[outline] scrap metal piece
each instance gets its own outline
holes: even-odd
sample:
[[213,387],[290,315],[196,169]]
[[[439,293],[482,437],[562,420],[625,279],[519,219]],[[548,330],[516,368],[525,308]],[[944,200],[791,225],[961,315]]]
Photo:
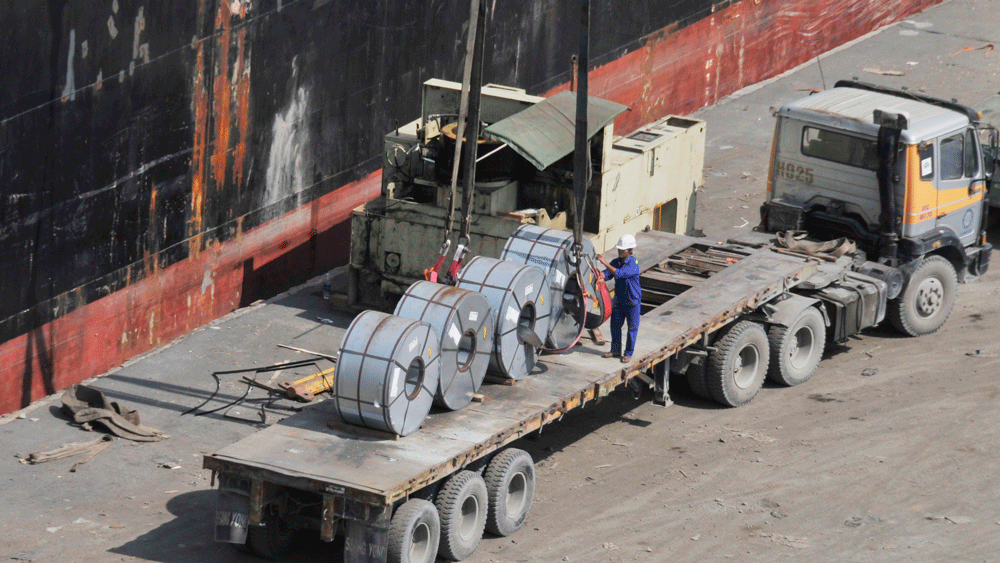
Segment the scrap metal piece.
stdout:
[[324,370],[310,375],[292,382],[279,382],[278,385],[284,392],[288,398],[298,400],[305,402],[310,402],[315,399],[315,395],[331,389],[334,383],[334,374],[336,366]]

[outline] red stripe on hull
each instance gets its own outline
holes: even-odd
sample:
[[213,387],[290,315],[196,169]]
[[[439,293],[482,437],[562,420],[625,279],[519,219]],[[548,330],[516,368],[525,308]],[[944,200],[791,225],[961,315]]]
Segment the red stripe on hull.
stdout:
[[350,211],[377,196],[381,188],[381,172],[376,172],[224,243],[210,247],[197,255],[132,284],[113,294],[82,307],[40,328],[0,345],[0,414],[27,406],[31,402],[118,366],[126,360],[171,340],[232,311],[248,301],[245,294],[259,291],[258,285],[267,283],[264,273],[272,271],[287,282],[284,259],[306,249],[317,258],[309,270],[327,269],[345,261],[348,255]]
[[[942,0],[901,0],[893,2],[873,2],[869,0],[745,0],[676,31],[665,30],[647,37],[644,46],[614,61],[594,69],[589,73],[589,94],[631,106],[631,111],[621,114],[615,121],[616,134],[624,134],[667,114],[688,114],[740,89],[774,76],[815,58],[820,54],[881,27],[937,4]],[[543,94],[548,96],[570,88],[568,83]]]

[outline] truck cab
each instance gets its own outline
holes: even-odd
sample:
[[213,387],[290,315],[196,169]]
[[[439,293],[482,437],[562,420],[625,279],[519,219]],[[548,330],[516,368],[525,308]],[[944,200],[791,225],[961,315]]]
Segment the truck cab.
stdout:
[[[952,306],[948,280],[937,279],[928,285],[916,273],[934,256],[952,266],[957,282],[973,279],[987,270],[991,247],[985,235],[988,190],[993,178],[996,135],[991,126],[979,124],[979,112],[956,103],[853,81],[840,81],[834,87],[785,105],[775,113],[777,119],[765,202],[761,209],[763,231],[804,231],[815,240],[845,237],[854,241],[869,260],[902,271],[905,286],[924,285],[912,299],[930,299],[939,305],[933,312],[910,310],[916,317],[937,315],[939,308]],[[899,298],[906,300],[907,289],[903,289]],[[988,138],[985,148],[979,139]]]

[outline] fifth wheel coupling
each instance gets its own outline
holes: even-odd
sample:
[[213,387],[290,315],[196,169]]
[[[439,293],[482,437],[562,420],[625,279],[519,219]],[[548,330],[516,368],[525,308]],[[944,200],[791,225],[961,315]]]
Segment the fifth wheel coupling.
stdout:
[[494,312],[496,324],[493,352],[490,359],[489,371],[514,380],[525,378],[537,362],[538,348],[547,333],[550,320],[551,296],[542,270],[534,266],[517,264],[492,258],[477,256],[468,262],[459,274],[458,287],[478,292],[486,296]]
[[434,403],[452,410],[460,409],[469,404],[484,380],[492,349],[495,325],[492,321],[492,312],[486,297],[480,293],[456,287],[420,280],[410,286],[397,304],[394,315],[428,322],[440,336],[441,375]]
[[428,323],[369,310],[358,315],[348,328],[342,340],[335,374],[334,401],[338,414],[345,422],[405,436],[417,430],[430,411],[439,382],[440,370],[439,338],[435,330]]
[[[563,348],[572,344],[580,333],[580,314],[579,285],[576,276],[577,267],[573,250],[573,234],[566,231],[522,224],[506,242],[501,255],[501,259],[521,264],[535,265],[543,270],[550,290],[551,318],[547,335],[539,334],[548,337],[548,345],[552,348]],[[597,278],[586,261],[583,268],[584,288],[589,298],[582,301],[587,314],[599,319],[604,317],[604,303],[596,286]],[[595,248],[589,238],[582,237],[582,256],[587,257],[595,255]]]

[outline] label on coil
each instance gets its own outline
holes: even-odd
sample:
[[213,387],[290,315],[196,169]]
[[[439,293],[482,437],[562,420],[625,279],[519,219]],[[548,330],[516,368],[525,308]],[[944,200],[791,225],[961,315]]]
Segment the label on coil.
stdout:
[[416,336],[413,341],[410,344],[408,349],[411,353],[417,345],[418,343],[418,339]]
[[530,284],[525,287],[524,294],[525,296],[529,296],[533,291],[533,284]]
[[556,288],[562,288],[566,277],[561,271],[557,270],[555,273],[555,284],[554,284]]
[[471,311],[469,314],[469,321],[474,322],[478,321],[478,311]]
[[404,373],[402,369],[397,366],[392,377],[392,382],[390,388],[390,397],[392,398],[396,397],[399,389],[399,384],[400,380],[404,377]]
[[516,308],[508,306],[505,317],[507,321],[515,323],[517,322],[520,316],[519,312]]
[[461,337],[461,333],[456,325],[452,323],[449,328],[448,335],[454,342],[457,346]]

